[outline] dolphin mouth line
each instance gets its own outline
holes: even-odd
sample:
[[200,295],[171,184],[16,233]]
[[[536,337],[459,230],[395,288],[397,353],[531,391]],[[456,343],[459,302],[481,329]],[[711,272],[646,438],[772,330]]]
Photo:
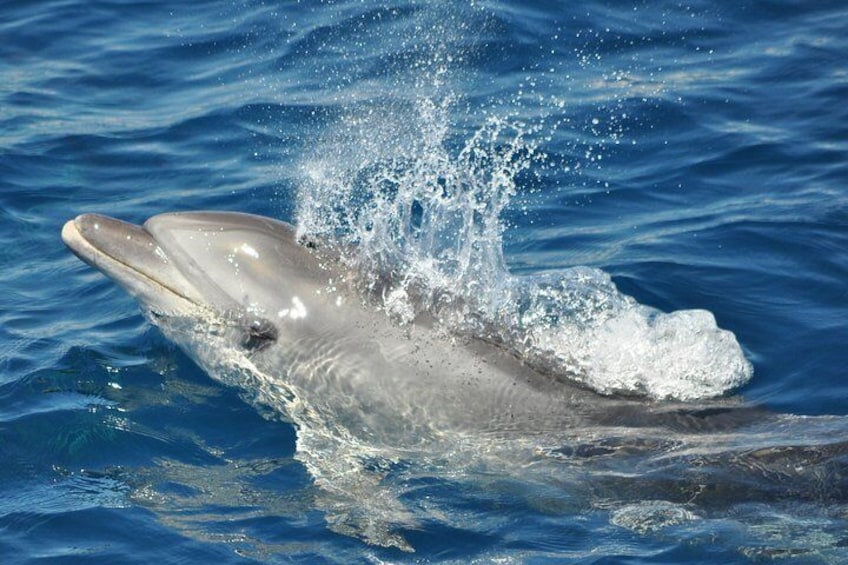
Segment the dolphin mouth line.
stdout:
[[[61,236],[66,245],[82,260],[107,274],[121,274],[130,279],[138,281],[144,286],[166,292],[196,308],[203,308],[196,301],[154,277],[150,273],[140,269],[129,263],[124,261],[98,246],[84,236],[76,223],[84,218],[91,218],[93,214],[83,214],[65,223],[61,232]],[[139,227],[155,245],[155,240],[152,235],[142,227]],[[151,313],[158,315],[165,314],[151,309]],[[156,249],[161,249],[157,244]]]

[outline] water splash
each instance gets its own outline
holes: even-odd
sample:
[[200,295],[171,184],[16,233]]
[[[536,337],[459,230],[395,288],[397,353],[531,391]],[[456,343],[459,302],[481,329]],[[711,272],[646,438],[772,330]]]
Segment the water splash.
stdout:
[[422,316],[434,319],[449,332],[470,335],[500,344],[543,372],[580,382],[603,394],[621,393],[687,400],[717,396],[748,381],[753,371],[732,333],[719,329],[711,313],[697,309],[664,314],[620,293],[605,272],[585,266],[526,276],[510,275],[501,249],[506,226],[500,217],[518,191],[519,176],[546,158],[533,141],[537,128],[490,117],[462,143],[451,137],[450,100],[440,103],[424,97],[417,101],[380,108],[368,105],[353,107],[303,163],[298,212],[299,233],[331,242],[356,274],[358,287],[375,307],[383,309],[396,323],[407,324]]
[[526,125],[490,117],[462,143],[451,137],[450,100],[440,103],[424,97],[413,104],[399,105],[380,111],[369,105],[352,108],[303,163],[298,212],[299,234],[331,242],[356,274],[357,285],[373,306],[384,310],[397,324],[408,324],[422,315],[436,320],[445,330],[496,342],[543,372],[580,382],[603,394],[621,393],[687,400],[717,396],[748,381],[753,371],[732,333],[719,329],[711,313],[697,309],[664,314],[620,293],[607,274],[598,269],[579,267],[526,276],[510,275],[501,249],[505,225],[500,216],[518,191],[517,178],[545,157],[532,140],[536,130]]
[[448,149],[447,106],[423,99],[413,108],[413,123],[400,124],[380,116],[344,120],[345,135],[329,142],[334,149],[304,165],[305,179],[300,196],[298,216],[301,234],[333,238],[346,251],[342,257],[357,269],[367,290],[383,292],[388,301],[396,304],[400,293],[415,290],[416,299],[426,301],[411,312],[434,308],[440,295],[455,297],[480,296],[481,291],[499,283],[506,271],[501,245],[503,227],[499,216],[515,192],[515,177],[530,165],[536,149],[525,140],[526,130],[491,118],[454,154]]

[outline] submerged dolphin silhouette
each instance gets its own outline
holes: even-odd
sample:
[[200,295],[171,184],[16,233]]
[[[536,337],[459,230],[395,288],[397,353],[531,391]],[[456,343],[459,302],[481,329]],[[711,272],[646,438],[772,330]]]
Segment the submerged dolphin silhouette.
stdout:
[[[298,426],[298,458],[333,499],[325,504],[332,528],[377,544],[412,549],[391,529],[410,522],[400,501],[374,495],[370,508],[366,499],[382,480],[373,460],[394,461],[410,456],[437,465],[456,466],[469,459],[488,457],[499,450],[525,453],[520,461],[578,459],[601,461],[593,490],[635,489],[621,483],[634,454],[651,454],[637,460],[645,469],[634,496],[686,502],[702,496],[712,481],[727,481],[727,476],[687,478],[688,461],[696,460],[699,470],[712,463],[751,471],[776,454],[792,462],[800,458],[811,469],[845,453],[845,443],[833,441],[828,423],[818,452],[795,446],[792,431],[755,449],[736,435],[719,432],[776,420],[774,416],[727,398],[698,405],[601,396],[558,377],[537,372],[510,353],[487,342],[447,335],[426,321],[399,328],[385,314],[368,305],[351,289],[350,274],[328,251],[299,244],[291,224],[242,213],[192,212],[157,215],[140,226],[88,213],[66,223],[61,236],[75,254],[116,281],[139,300],[146,315],[214,377],[243,388],[259,404],[270,405]],[[713,490],[751,496],[756,489],[748,479]],[[761,496],[772,498],[775,480],[801,483],[803,476],[771,474]],[[824,498],[843,498],[844,484]],[[658,470],[653,481],[646,480],[654,465]]]

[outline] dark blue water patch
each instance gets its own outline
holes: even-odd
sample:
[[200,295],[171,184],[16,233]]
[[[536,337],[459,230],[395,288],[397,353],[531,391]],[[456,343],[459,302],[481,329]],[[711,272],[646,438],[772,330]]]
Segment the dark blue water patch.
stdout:
[[[473,558],[473,556],[483,553],[499,540],[495,535],[472,531],[466,529],[449,527],[441,523],[435,522],[430,524],[423,524],[421,529],[412,530],[403,532],[408,542],[414,547],[426,547],[426,553],[421,557],[429,560],[442,561]],[[398,559],[400,554],[394,554],[393,558]]]
[[65,393],[55,393],[41,404],[31,403],[28,414],[18,416],[4,424],[6,431],[6,454],[17,458],[38,472],[32,476],[50,477],[58,470],[96,470],[116,465],[133,466],[150,464],[151,458],[165,456],[196,463],[214,464],[218,461],[187,439],[169,430],[156,429],[150,419],[168,412],[147,410],[140,414],[124,414],[114,405],[106,405],[103,399]]
[[692,547],[684,545],[664,550],[658,549],[652,554],[645,556],[635,557],[626,553],[589,560],[580,560],[579,563],[590,563],[594,565],[649,565],[659,563],[675,564],[680,563],[689,563],[707,565],[719,562],[735,565],[758,563],[759,559],[747,559],[738,555],[738,553],[711,546],[698,546]]
[[185,429],[203,429],[207,431],[210,443],[225,451],[227,458],[250,460],[266,458],[270,453],[275,454],[274,458],[258,464],[268,466],[268,472],[272,474],[283,468],[283,473],[302,477],[302,470],[296,467],[288,469],[295,445],[295,428],[290,424],[276,419],[262,417],[255,408],[240,398],[237,390],[224,389],[215,391],[221,395],[204,406],[198,405],[192,397],[185,400],[186,404],[180,408],[181,414],[180,425]]
[[[357,81],[386,77],[409,67],[416,60],[425,61],[416,55],[413,47],[397,46],[403,53],[373,55],[368,47],[370,34],[379,33],[384,36],[386,45],[391,53],[393,38],[397,37],[397,28],[421,10],[414,7],[372,9],[365,7],[339,14],[337,20],[309,28],[289,40],[289,52],[277,58],[276,68],[283,73],[293,71],[309,85],[321,84],[323,88],[336,94]],[[392,57],[397,57],[396,61],[408,64],[392,63]]]
[[[1,520],[7,523],[0,534],[14,550],[9,556],[16,555],[19,563],[98,563],[107,564],[122,563],[181,562],[250,563],[256,561],[235,555],[227,545],[211,543],[185,537],[170,531],[156,523],[150,513],[141,509],[124,509],[92,508],[79,511],[36,517],[31,522],[25,521],[19,526],[8,517]],[[38,550],[33,551],[29,543],[33,539],[41,539]],[[22,532],[20,526],[27,528]]]
[[93,3],[87,7],[59,1],[41,4],[41,10],[34,10],[31,2],[13,2],[3,4],[7,22],[3,26],[4,34],[8,40],[4,42],[3,51],[25,53],[30,56],[59,57],[78,55],[84,52],[85,42],[79,39],[93,37],[112,26],[114,19]]
[[554,519],[550,519],[550,524],[557,534],[542,538],[538,537],[536,525],[537,521],[517,519],[501,526],[499,534],[512,540],[504,544],[505,549],[511,552],[534,554],[547,554],[553,556],[546,560],[538,558],[530,561],[541,563],[558,561],[564,563],[585,563],[585,557],[577,557],[570,559],[566,556],[571,553],[577,555],[581,554],[581,548],[592,545],[593,533],[579,524],[562,524]]

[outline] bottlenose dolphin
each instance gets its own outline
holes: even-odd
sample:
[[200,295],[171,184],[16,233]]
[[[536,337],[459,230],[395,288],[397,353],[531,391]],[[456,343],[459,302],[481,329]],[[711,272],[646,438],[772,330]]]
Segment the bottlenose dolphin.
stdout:
[[[348,275],[334,259],[297,242],[293,226],[273,219],[237,213],[195,212],[154,216],[141,227],[99,215],[85,214],[64,225],[63,240],[80,258],[108,275],[140,301],[145,312],[160,326],[165,319],[202,320],[200,333],[223,335],[261,370],[275,374],[297,395],[321,389],[348,395],[350,405],[344,413],[333,405],[333,416],[345,420],[347,427],[374,443],[402,448],[411,442],[417,446],[446,431],[500,434],[519,432],[538,435],[572,428],[586,418],[606,419],[596,408],[599,395],[534,371],[508,352],[485,342],[446,336],[426,323],[401,328],[390,324],[383,313],[366,307],[348,290]],[[187,347],[189,354],[206,364],[195,343]],[[185,336],[168,335],[184,345]],[[619,400],[620,407],[635,403]]]
[[[77,256],[110,277],[139,300],[145,314],[216,379],[242,387],[255,402],[273,407],[298,427],[298,457],[329,497],[323,506],[333,529],[356,535],[376,544],[411,549],[393,530],[413,522],[397,497],[376,495],[391,463],[412,458],[430,466],[453,469],[487,460],[523,473],[540,461],[597,460],[597,473],[587,491],[615,491],[622,500],[663,500],[686,505],[716,491],[729,497],[773,498],[785,483],[792,483],[795,497],[806,476],[800,471],[759,474],[768,461],[811,472],[807,480],[820,486],[822,473],[834,469],[830,462],[846,453],[845,442],[834,440],[834,421],[802,428],[806,444],[819,444],[820,450],[797,445],[797,424],[731,398],[691,404],[603,396],[556,376],[540,373],[494,343],[448,334],[426,319],[399,327],[352,290],[351,275],[329,250],[299,242],[291,224],[243,213],[192,212],[157,215],[138,226],[96,214],[84,214],[66,223],[61,237]],[[711,464],[735,469],[749,477],[734,483],[725,473],[705,474]],[[844,498],[844,478],[835,491],[814,494],[821,499]],[[641,467],[640,479],[630,478],[633,464]],[[758,436],[753,447],[740,429]]]
[[[425,320],[403,327],[393,326],[382,312],[366,307],[350,288],[350,276],[334,256],[298,242],[294,227],[282,221],[241,213],[193,212],[156,215],[140,226],[88,213],[64,224],[62,238],[75,254],[116,281],[139,300],[148,316],[204,366],[204,339],[190,339],[171,330],[167,320],[195,320],[200,323],[189,334],[224,336],[230,347],[241,351],[257,368],[276,375],[281,383],[302,395],[319,388],[348,395],[351,403],[343,418],[351,430],[358,430],[372,443],[403,447],[409,442],[419,447],[432,434],[438,436],[445,431],[483,433],[495,436],[519,433],[533,435],[558,434],[586,423],[635,426],[655,425],[704,426],[704,417],[694,424],[692,406],[606,397],[549,375],[541,374],[505,350],[484,341],[447,335]],[[340,406],[331,406],[333,417],[340,417]],[[404,426],[415,427],[416,434],[405,433]],[[725,412],[712,410],[711,419]]]

